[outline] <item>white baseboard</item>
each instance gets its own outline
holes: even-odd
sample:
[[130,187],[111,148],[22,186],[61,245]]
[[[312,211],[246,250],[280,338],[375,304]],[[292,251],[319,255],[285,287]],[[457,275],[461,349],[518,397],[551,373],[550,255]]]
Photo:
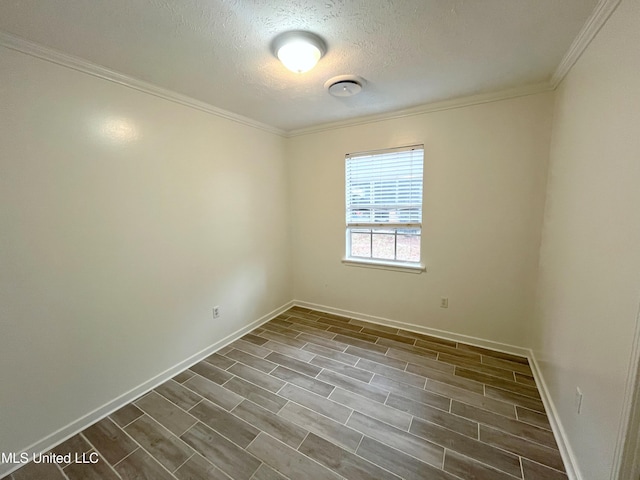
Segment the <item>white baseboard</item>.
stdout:
[[566,472],[569,480],[582,480],[583,477],[578,467],[575,455],[571,447],[567,436],[548,388],[536,358],[532,350],[529,350],[528,356],[531,368],[547,414],[550,423],[562,458],[565,465]]
[[[205,358],[289,309],[295,303],[291,301],[274,310],[188,358],[164,371],[147,381],[63,427],[21,451],[27,453],[29,458],[49,450],[124,406]],[[22,466],[22,464],[0,464],[0,478],[7,476]]]
[[530,353],[529,349],[480,338],[431,328],[370,315],[326,306],[298,300],[294,300],[292,304],[302,307],[343,316],[381,325],[394,327],[418,333],[421,333],[448,340],[459,342],[529,358]]
[[[217,351],[289,309],[293,305],[352,318],[386,326],[390,326],[441,338],[522,356],[528,358],[562,457],[566,467],[569,480],[582,480],[576,461],[543,376],[533,352],[529,349],[471,336],[459,334],[370,315],[303,301],[293,300],[267,314],[152,378],[46,437],[23,450],[30,456],[47,451],[102,419]],[[12,465],[4,464],[0,466],[0,479],[23,466],[19,464]]]
[[557,443],[567,471],[568,480],[582,480],[582,476],[577,466],[575,456],[572,450],[545,381],[534,354],[531,349],[511,345],[471,336],[463,335],[422,326],[369,315],[298,300],[294,300],[293,304],[302,307],[352,318],[386,326],[391,326],[418,333],[423,333],[445,339],[464,343],[522,356],[528,358],[531,367]]

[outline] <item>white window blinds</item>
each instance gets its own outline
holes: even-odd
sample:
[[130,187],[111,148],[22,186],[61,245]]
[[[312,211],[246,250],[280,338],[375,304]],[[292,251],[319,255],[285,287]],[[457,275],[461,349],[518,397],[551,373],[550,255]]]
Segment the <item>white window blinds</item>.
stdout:
[[421,227],[422,218],[423,176],[424,150],[423,145],[396,149],[347,155],[346,160],[346,221],[348,227],[385,225],[392,226]]

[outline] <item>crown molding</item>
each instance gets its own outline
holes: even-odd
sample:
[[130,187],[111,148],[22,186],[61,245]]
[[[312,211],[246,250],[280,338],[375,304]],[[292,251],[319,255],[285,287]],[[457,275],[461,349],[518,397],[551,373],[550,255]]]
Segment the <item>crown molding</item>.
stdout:
[[219,108],[212,105],[109,69],[87,61],[32,42],[17,36],[0,31],[0,46],[13,50],[99,78],[115,83],[222,118],[284,137],[294,137],[347,127],[363,125],[387,120],[396,119],[493,102],[555,90],[617,7],[621,0],[600,0],[594,10],[558,66],[550,81],[506,90],[451,99],[392,112],[370,115],[297,129],[287,131]]
[[538,93],[551,90],[551,85],[547,83],[537,84],[486,94],[465,97],[414,107],[408,109],[345,120],[299,129],[287,131],[219,108],[207,103],[109,69],[80,58],[44,46],[0,30],[0,46],[13,50],[68,68],[176,103],[219,117],[284,137],[291,137],[328,130],[423,114],[438,111],[485,103]]
[[371,123],[414,116],[441,111],[488,103],[546,92],[554,90],[553,86],[547,82],[488,93],[456,98],[449,100],[427,104],[397,111],[360,117],[298,129],[288,131],[284,136],[293,137],[316,133],[347,127],[363,125]]
[[555,89],[565,77],[583,53],[605,23],[618,6],[621,0],[600,0],[592,13],[573,42],[554,73],[550,81],[551,86]]
[[209,104],[178,93],[109,69],[74,56],[63,53],[27,40],[17,36],[0,31],[0,46],[13,50],[65,67],[151,95],[228,120],[281,136],[287,133],[283,130],[213,106]]

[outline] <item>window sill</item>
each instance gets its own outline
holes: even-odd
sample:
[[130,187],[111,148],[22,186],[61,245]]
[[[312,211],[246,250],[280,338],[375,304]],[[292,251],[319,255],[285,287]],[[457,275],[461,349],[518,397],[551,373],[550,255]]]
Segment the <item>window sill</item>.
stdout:
[[347,266],[351,266],[380,269],[394,271],[417,274],[426,272],[426,266],[419,264],[405,264],[390,262],[371,260],[350,259],[344,258],[341,262]]

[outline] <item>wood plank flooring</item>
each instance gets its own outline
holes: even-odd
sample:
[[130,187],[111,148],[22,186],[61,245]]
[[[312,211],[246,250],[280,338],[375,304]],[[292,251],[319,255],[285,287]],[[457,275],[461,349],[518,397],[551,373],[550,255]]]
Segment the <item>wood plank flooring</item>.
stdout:
[[529,366],[525,358],[298,307],[289,310],[53,449],[56,454],[98,454],[98,463],[28,464],[9,476],[10,480],[41,479],[146,479],[329,480],[333,479],[532,480],[567,480],[562,461]]

